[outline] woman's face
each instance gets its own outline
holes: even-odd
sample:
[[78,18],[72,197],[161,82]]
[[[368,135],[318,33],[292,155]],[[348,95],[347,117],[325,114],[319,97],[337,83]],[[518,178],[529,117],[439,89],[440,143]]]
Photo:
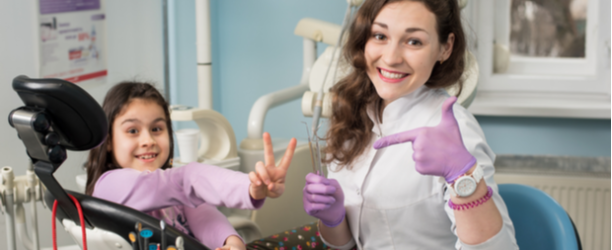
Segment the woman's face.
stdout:
[[107,150],[112,150],[115,163],[123,168],[132,168],[141,171],[147,170],[153,171],[162,167],[166,162],[169,156],[170,138],[164,111],[160,105],[153,101],[137,98],[125,105],[119,115],[117,115],[112,125],[112,146]]
[[435,15],[427,9],[423,2],[401,1],[385,5],[376,17],[371,28],[371,36],[365,44],[365,55],[367,66],[367,73],[380,97],[384,100],[384,106],[403,96],[412,92],[426,83],[430,76],[433,68],[438,61],[447,59],[450,55],[454,38],[453,34],[449,35],[448,43],[440,45],[437,32]]

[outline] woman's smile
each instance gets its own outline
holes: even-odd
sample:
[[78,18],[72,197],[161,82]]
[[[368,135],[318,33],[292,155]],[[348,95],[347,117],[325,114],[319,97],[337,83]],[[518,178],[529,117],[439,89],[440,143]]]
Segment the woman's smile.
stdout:
[[410,74],[408,74],[400,72],[387,70],[382,68],[378,67],[379,76],[384,82],[391,83],[397,83],[402,81],[407,78]]

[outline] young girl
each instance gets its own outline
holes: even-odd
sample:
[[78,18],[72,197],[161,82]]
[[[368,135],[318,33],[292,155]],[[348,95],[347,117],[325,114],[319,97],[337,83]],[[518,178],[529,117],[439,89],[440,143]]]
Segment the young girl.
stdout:
[[513,226],[494,179],[494,154],[486,143],[484,135],[475,118],[463,107],[455,103],[457,97],[450,97],[443,88],[455,84],[461,84],[460,78],[464,69],[464,53],[466,46],[457,0],[386,1],[380,0],[366,0],[358,12],[349,32],[344,55],[354,68],[350,74],[331,89],[335,96],[330,127],[327,133],[328,178],[312,174],[307,175],[304,191],[304,210],[319,220],[319,231],[324,242],[334,248],[347,249],[355,246],[361,249],[517,249]]
[[264,146],[266,163],[260,162],[256,163],[256,172],[246,174],[196,162],[177,168],[172,168],[173,147],[172,130],[168,105],[160,93],[151,84],[134,82],[122,82],[110,89],[105,98],[103,105],[109,124],[109,135],[103,144],[90,152],[87,164],[88,179],[86,189],[87,194],[121,204],[147,213],[188,234],[192,235],[209,248],[226,249],[245,249],[244,243],[224,215],[219,212],[215,206],[222,206],[245,209],[256,209],[262,206],[266,197],[278,197],[284,192],[284,179],[296,145],[296,140],[292,139],[279,166],[275,168],[270,135],[264,133]]

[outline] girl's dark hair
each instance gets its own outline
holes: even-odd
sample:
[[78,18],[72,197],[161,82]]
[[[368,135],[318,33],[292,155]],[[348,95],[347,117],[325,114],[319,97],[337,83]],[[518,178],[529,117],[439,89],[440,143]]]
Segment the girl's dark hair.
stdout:
[[109,123],[108,130],[108,135],[105,141],[99,147],[90,150],[86,166],[87,175],[86,192],[87,195],[92,195],[94,190],[95,185],[100,176],[107,171],[120,168],[122,167],[115,165],[112,152],[106,149],[112,144],[113,124],[115,119],[132,100],[136,98],[152,101],[161,106],[165,114],[167,130],[169,134],[170,149],[169,156],[162,168],[163,169],[172,168],[173,150],[173,135],[172,124],[170,119],[169,106],[167,102],[161,94],[153,85],[149,83],[125,81],[118,84],[111,88],[106,95],[102,107]]
[[[385,5],[392,2],[407,1],[405,0],[366,0],[360,8],[349,30],[349,35],[343,51],[343,55],[346,61],[350,62],[353,70],[349,75],[338,82],[331,90],[334,94],[332,102],[332,115],[329,129],[326,135],[327,141],[325,152],[332,157],[325,159],[327,163],[334,161],[338,163],[340,169],[345,166],[350,169],[350,165],[356,157],[362,153],[371,140],[373,123],[368,116],[366,110],[369,105],[382,103],[382,99],[377,93],[366,72],[367,66],[364,51],[366,43],[371,38],[371,29],[374,19]],[[457,0],[409,0],[423,3],[436,17],[436,26],[440,44],[445,44],[450,34],[454,34],[454,44],[450,57],[442,64],[436,63],[428,80],[425,85],[431,88],[441,88],[450,86],[454,84],[459,84],[458,96],[461,91],[463,83],[460,79],[465,67],[464,55],[466,48],[466,42],[460,18],[460,11]]]

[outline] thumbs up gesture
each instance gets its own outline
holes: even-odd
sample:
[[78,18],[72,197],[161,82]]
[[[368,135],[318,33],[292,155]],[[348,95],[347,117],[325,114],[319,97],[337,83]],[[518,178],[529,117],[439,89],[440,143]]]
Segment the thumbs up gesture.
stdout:
[[450,97],[442,104],[442,118],[439,124],[434,127],[423,127],[383,137],[374,143],[374,148],[379,149],[396,144],[408,142],[412,142],[413,152],[413,158],[415,162],[415,167],[418,172],[424,175],[430,175],[441,176],[445,178],[447,183],[451,183],[460,176],[468,171],[476,162],[476,158],[468,152],[463,143],[459,128],[452,109],[453,105],[457,99],[456,97]]

